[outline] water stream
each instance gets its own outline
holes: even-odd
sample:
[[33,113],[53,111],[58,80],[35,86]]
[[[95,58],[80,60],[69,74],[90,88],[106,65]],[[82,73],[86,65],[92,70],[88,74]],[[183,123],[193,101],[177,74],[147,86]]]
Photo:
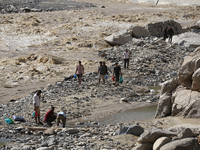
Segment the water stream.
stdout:
[[155,115],[157,107],[157,105],[153,105],[153,106],[144,107],[126,111],[121,113],[116,114],[108,118],[105,118],[97,121],[100,123],[103,124],[114,124],[126,122],[140,121],[149,120],[153,119]]

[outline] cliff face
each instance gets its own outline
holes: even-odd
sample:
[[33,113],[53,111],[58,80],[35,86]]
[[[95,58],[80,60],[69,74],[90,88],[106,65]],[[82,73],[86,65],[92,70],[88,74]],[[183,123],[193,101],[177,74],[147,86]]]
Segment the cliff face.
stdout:
[[171,0],[130,0],[134,3],[151,3],[155,4],[158,3],[158,5],[167,4],[171,4],[183,6],[191,6],[200,5],[200,1],[196,0],[188,0],[190,1],[186,0],[181,0],[177,1]]

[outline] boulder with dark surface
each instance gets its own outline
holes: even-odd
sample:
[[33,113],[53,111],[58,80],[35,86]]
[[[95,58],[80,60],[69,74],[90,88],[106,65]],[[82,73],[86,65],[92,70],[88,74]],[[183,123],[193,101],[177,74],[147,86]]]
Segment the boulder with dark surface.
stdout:
[[182,28],[180,24],[172,20],[168,20],[168,21],[161,22],[151,23],[146,26],[146,29],[150,32],[148,33],[152,36],[161,37],[163,36],[163,30],[165,27],[169,27],[171,26],[174,31],[174,33],[175,35],[183,33],[183,32]]

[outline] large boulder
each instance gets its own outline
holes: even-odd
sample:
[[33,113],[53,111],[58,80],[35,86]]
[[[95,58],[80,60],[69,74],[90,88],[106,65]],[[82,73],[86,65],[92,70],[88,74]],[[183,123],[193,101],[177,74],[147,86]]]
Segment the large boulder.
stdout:
[[153,150],[160,150],[160,146],[161,147],[167,143],[171,141],[172,140],[168,137],[160,137],[162,138],[158,138],[153,145]]
[[169,93],[164,93],[164,94],[160,96],[158,106],[156,111],[155,118],[160,118],[165,117],[171,115],[171,106],[172,108],[171,99],[171,94]]
[[161,150],[199,150],[200,146],[199,148],[198,139],[199,138],[183,138],[185,139],[176,140],[168,143],[164,145],[159,149]]
[[152,36],[161,37],[163,36],[163,30],[167,25],[167,27],[171,26],[174,31],[174,33],[175,35],[180,34],[183,32],[182,28],[180,24],[172,20],[167,21],[161,22],[151,23],[146,26],[146,29],[150,32],[148,33]]
[[185,108],[183,112],[183,116],[186,118],[200,118],[200,110],[199,105],[200,107],[200,100],[198,97],[198,99],[192,102]]
[[161,129],[149,129],[151,130],[146,130],[143,134],[142,133],[138,139],[138,142],[141,143],[154,143],[158,138],[163,137],[168,137],[175,136],[178,134],[167,130]]
[[[194,102],[200,95],[200,93],[196,91],[192,91],[184,88],[185,87],[179,86],[175,91],[172,96],[172,106],[171,115],[174,116],[182,112],[189,104]],[[197,107],[196,109],[198,109]]]
[[130,32],[133,38],[134,37],[138,38],[143,37],[147,37],[149,34],[148,29],[147,31],[144,27],[138,26],[131,26],[130,29],[131,32]]
[[111,35],[105,38],[105,41],[109,44],[114,46],[117,45],[122,45],[129,42],[130,41],[132,41],[132,37],[128,31],[127,30],[124,30],[114,33]]
[[172,108],[171,100],[171,96],[174,89],[178,86],[178,82],[176,78],[172,79],[171,79],[167,81],[162,84],[161,92],[161,96],[160,96],[158,105],[156,113],[155,118],[159,118],[171,115],[171,106]]
[[198,68],[194,73],[192,76],[192,81],[193,79],[192,86],[192,90],[199,91],[200,89],[200,68]]
[[178,35],[173,36],[173,38],[172,42],[177,44],[183,46],[191,48],[196,48],[200,46],[200,34],[199,34],[192,32],[185,32],[187,33],[183,33]]
[[184,58],[183,62],[179,70],[178,75],[179,79],[178,77],[179,84],[183,85],[183,86],[191,88],[192,84],[192,76],[197,69],[200,68],[200,47],[198,48],[192,53]]

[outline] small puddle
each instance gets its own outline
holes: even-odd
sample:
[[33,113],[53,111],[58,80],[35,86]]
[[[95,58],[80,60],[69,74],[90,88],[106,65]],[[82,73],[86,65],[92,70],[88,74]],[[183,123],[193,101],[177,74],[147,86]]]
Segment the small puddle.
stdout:
[[126,122],[139,121],[149,120],[154,119],[155,113],[156,113],[157,105],[152,105],[154,106],[151,106],[139,108],[134,109],[130,110],[120,113],[114,115],[108,118],[105,118],[97,121],[100,123],[103,124],[114,124]]

